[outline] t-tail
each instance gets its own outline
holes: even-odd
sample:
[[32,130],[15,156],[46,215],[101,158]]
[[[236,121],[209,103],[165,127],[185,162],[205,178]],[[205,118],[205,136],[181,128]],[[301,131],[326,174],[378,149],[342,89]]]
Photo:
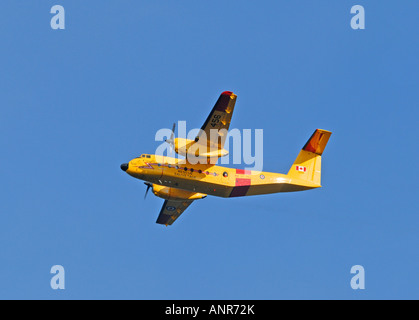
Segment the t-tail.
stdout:
[[323,130],[321,129],[317,129],[310,138],[304,146],[287,174],[290,178],[303,180],[316,185],[321,186],[321,158],[322,154],[331,135],[330,131]]

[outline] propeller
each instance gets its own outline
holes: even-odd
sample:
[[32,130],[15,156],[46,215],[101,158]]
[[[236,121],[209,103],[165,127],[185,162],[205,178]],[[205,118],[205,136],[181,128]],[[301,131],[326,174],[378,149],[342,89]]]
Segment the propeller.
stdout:
[[147,187],[145,194],[144,199],[145,200],[149,190],[152,186],[152,184],[147,182],[144,183]]
[[172,128],[172,132],[170,138],[165,141],[170,145],[171,151],[171,152],[173,151],[174,143],[174,133],[175,131],[176,123],[174,123]]

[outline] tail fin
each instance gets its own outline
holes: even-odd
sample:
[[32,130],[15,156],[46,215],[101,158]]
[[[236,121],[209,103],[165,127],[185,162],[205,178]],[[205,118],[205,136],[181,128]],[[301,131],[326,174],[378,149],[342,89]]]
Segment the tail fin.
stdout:
[[325,130],[317,129],[310,138],[304,146],[300,152],[294,163],[288,172],[288,176],[309,182],[320,186],[321,180],[321,156],[331,135],[331,132]]

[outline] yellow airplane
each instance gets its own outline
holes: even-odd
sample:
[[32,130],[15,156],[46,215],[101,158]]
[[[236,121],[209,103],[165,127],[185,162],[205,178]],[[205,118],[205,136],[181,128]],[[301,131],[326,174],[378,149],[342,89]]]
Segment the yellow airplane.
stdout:
[[[208,195],[223,197],[236,197],[307,190],[321,187],[321,156],[331,135],[330,131],[317,129],[304,146],[287,174],[260,172],[216,166],[214,161],[207,161],[203,163],[192,164],[188,161],[171,157],[149,154],[144,154],[139,157],[121,165],[121,169],[130,175],[138,179],[144,180],[147,186],[146,195],[151,187],[155,195],[165,200],[156,223],[166,225],[171,225],[189,206],[193,201],[204,198]],[[173,146],[176,153],[187,157],[192,155],[209,160],[227,155],[228,153],[224,148],[225,139],[210,140],[210,131],[214,129],[224,132],[229,128],[237,96],[229,91],[225,91],[220,96],[196,138],[192,140],[178,138],[174,139],[174,126],[170,139],[166,141]],[[206,152],[201,152],[203,146]]]

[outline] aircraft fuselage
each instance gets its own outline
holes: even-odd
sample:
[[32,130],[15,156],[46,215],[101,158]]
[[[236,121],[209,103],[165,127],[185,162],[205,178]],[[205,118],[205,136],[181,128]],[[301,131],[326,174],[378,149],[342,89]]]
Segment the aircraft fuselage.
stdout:
[[301,191],[321,187],[310,182],[292,178],[284,174],[254,171],[230,168],[209,164],[198,164],[180,163],[181,160],[172,158],[154,155],[142,155],[141,157],[133,159],[128,163],[125,171],[132,176],[153,184],[185,190],[192,192],[206,194],[221,197],[236,197],[284,192]]

